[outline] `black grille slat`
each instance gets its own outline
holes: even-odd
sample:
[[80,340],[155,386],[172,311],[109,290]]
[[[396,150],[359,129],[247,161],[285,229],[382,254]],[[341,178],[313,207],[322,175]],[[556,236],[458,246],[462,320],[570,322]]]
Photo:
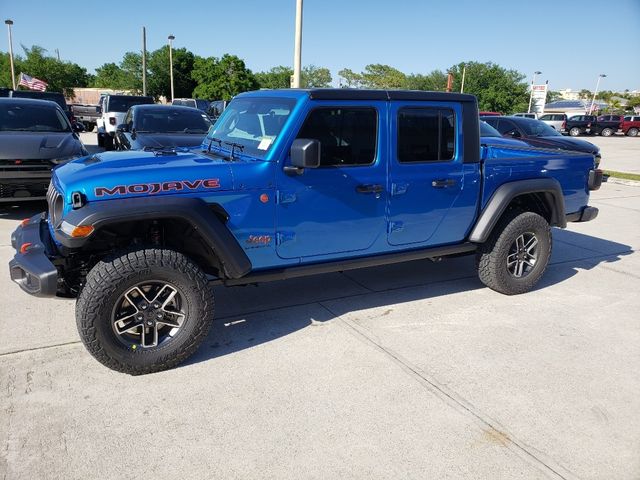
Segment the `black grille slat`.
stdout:
[[55,188],[52,181],[47,191],[46,197],[47,197],[48,210],[50,218],[54,227],[58,226],[60,222],[60,218],[58,218],[61,212],[57,212],[55,207],[56,201],[62,196]]

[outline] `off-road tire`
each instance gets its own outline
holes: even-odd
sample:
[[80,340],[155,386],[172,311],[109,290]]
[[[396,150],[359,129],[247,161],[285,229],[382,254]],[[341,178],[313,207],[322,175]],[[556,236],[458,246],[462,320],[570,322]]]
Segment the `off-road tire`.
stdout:
[[[479,277],[484,284],[495,291],[508,295],[520,294],[531,290],[541,278],[548,264],[551,255],[552,245],[551,229],[548,222],[541,215],[531,212],[523,212],[519,210],[511,210],[506,212],[498,223],[485,243],[481,245],[476,258]],[[517,238],[526,233],[533,233],[537,238],[539,247],[534,267],[527,274],[520,278],[516,278],[507,268],[507,257]]]
[[[201,269],[184,255],[175,251],[163,249],[140,249],[120,253],[98,262],[86,277],[86,282],[78,298],[76,306],[76,321],[81,340],[92,356],[110,369],[134,375],[156,372],[174,367],[192,355],[206,337],[212,323],[214,314],[214,297],[213,290]],[[112,325],[115,305],[128,289],[144,281],[158,281],[170,283],[178,288],[185,304],[186,316],[175,337],[154,347],[142,348],[128,347],[120,341]]]
[[569,135],[572,136],[579,136],[581,132],[579,128],[575,127],[574,127],[569,130]]

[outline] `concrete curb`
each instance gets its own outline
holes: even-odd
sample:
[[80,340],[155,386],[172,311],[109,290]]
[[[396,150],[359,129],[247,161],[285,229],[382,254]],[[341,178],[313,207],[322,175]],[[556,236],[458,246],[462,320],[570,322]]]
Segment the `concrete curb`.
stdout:
[[624,185],[629,186],[640,187],[640,181],[624,179],[620,179],[615,177],[610,176],[603,180],[603,183],[608,183]]

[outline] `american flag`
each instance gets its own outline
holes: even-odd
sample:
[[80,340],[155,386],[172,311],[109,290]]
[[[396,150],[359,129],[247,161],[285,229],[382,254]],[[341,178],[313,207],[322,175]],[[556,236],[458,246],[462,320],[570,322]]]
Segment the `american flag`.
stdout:
[[42,91],[42,92],[46,91],[48,84],[45,82],[34,77],[32,77],[23,73],[20,73],[20,77],[19,84],[28,88],[32,90]]

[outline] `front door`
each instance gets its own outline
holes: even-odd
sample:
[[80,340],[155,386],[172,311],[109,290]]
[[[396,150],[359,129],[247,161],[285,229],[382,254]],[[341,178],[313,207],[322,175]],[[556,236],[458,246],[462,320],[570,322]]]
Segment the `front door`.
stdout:
[[385,153],[387,146],[386,134],[380,132],[380,123],[384,124],[387,110],[387,102],[353,103],[340,101],[332,102],[317,101],[311,105],[297,134],[297,138],[317,139],[321,145],[321,163],[319,168],[306,168],[302,175],[288,174],[281,169],[290,163],[289,157],[279,166],[277,220],[277,253],[282,258],[300,258],[304,261],[323,260],[323,256],[344,257],[354,256],[365,253],[385,233],[386,175]]

